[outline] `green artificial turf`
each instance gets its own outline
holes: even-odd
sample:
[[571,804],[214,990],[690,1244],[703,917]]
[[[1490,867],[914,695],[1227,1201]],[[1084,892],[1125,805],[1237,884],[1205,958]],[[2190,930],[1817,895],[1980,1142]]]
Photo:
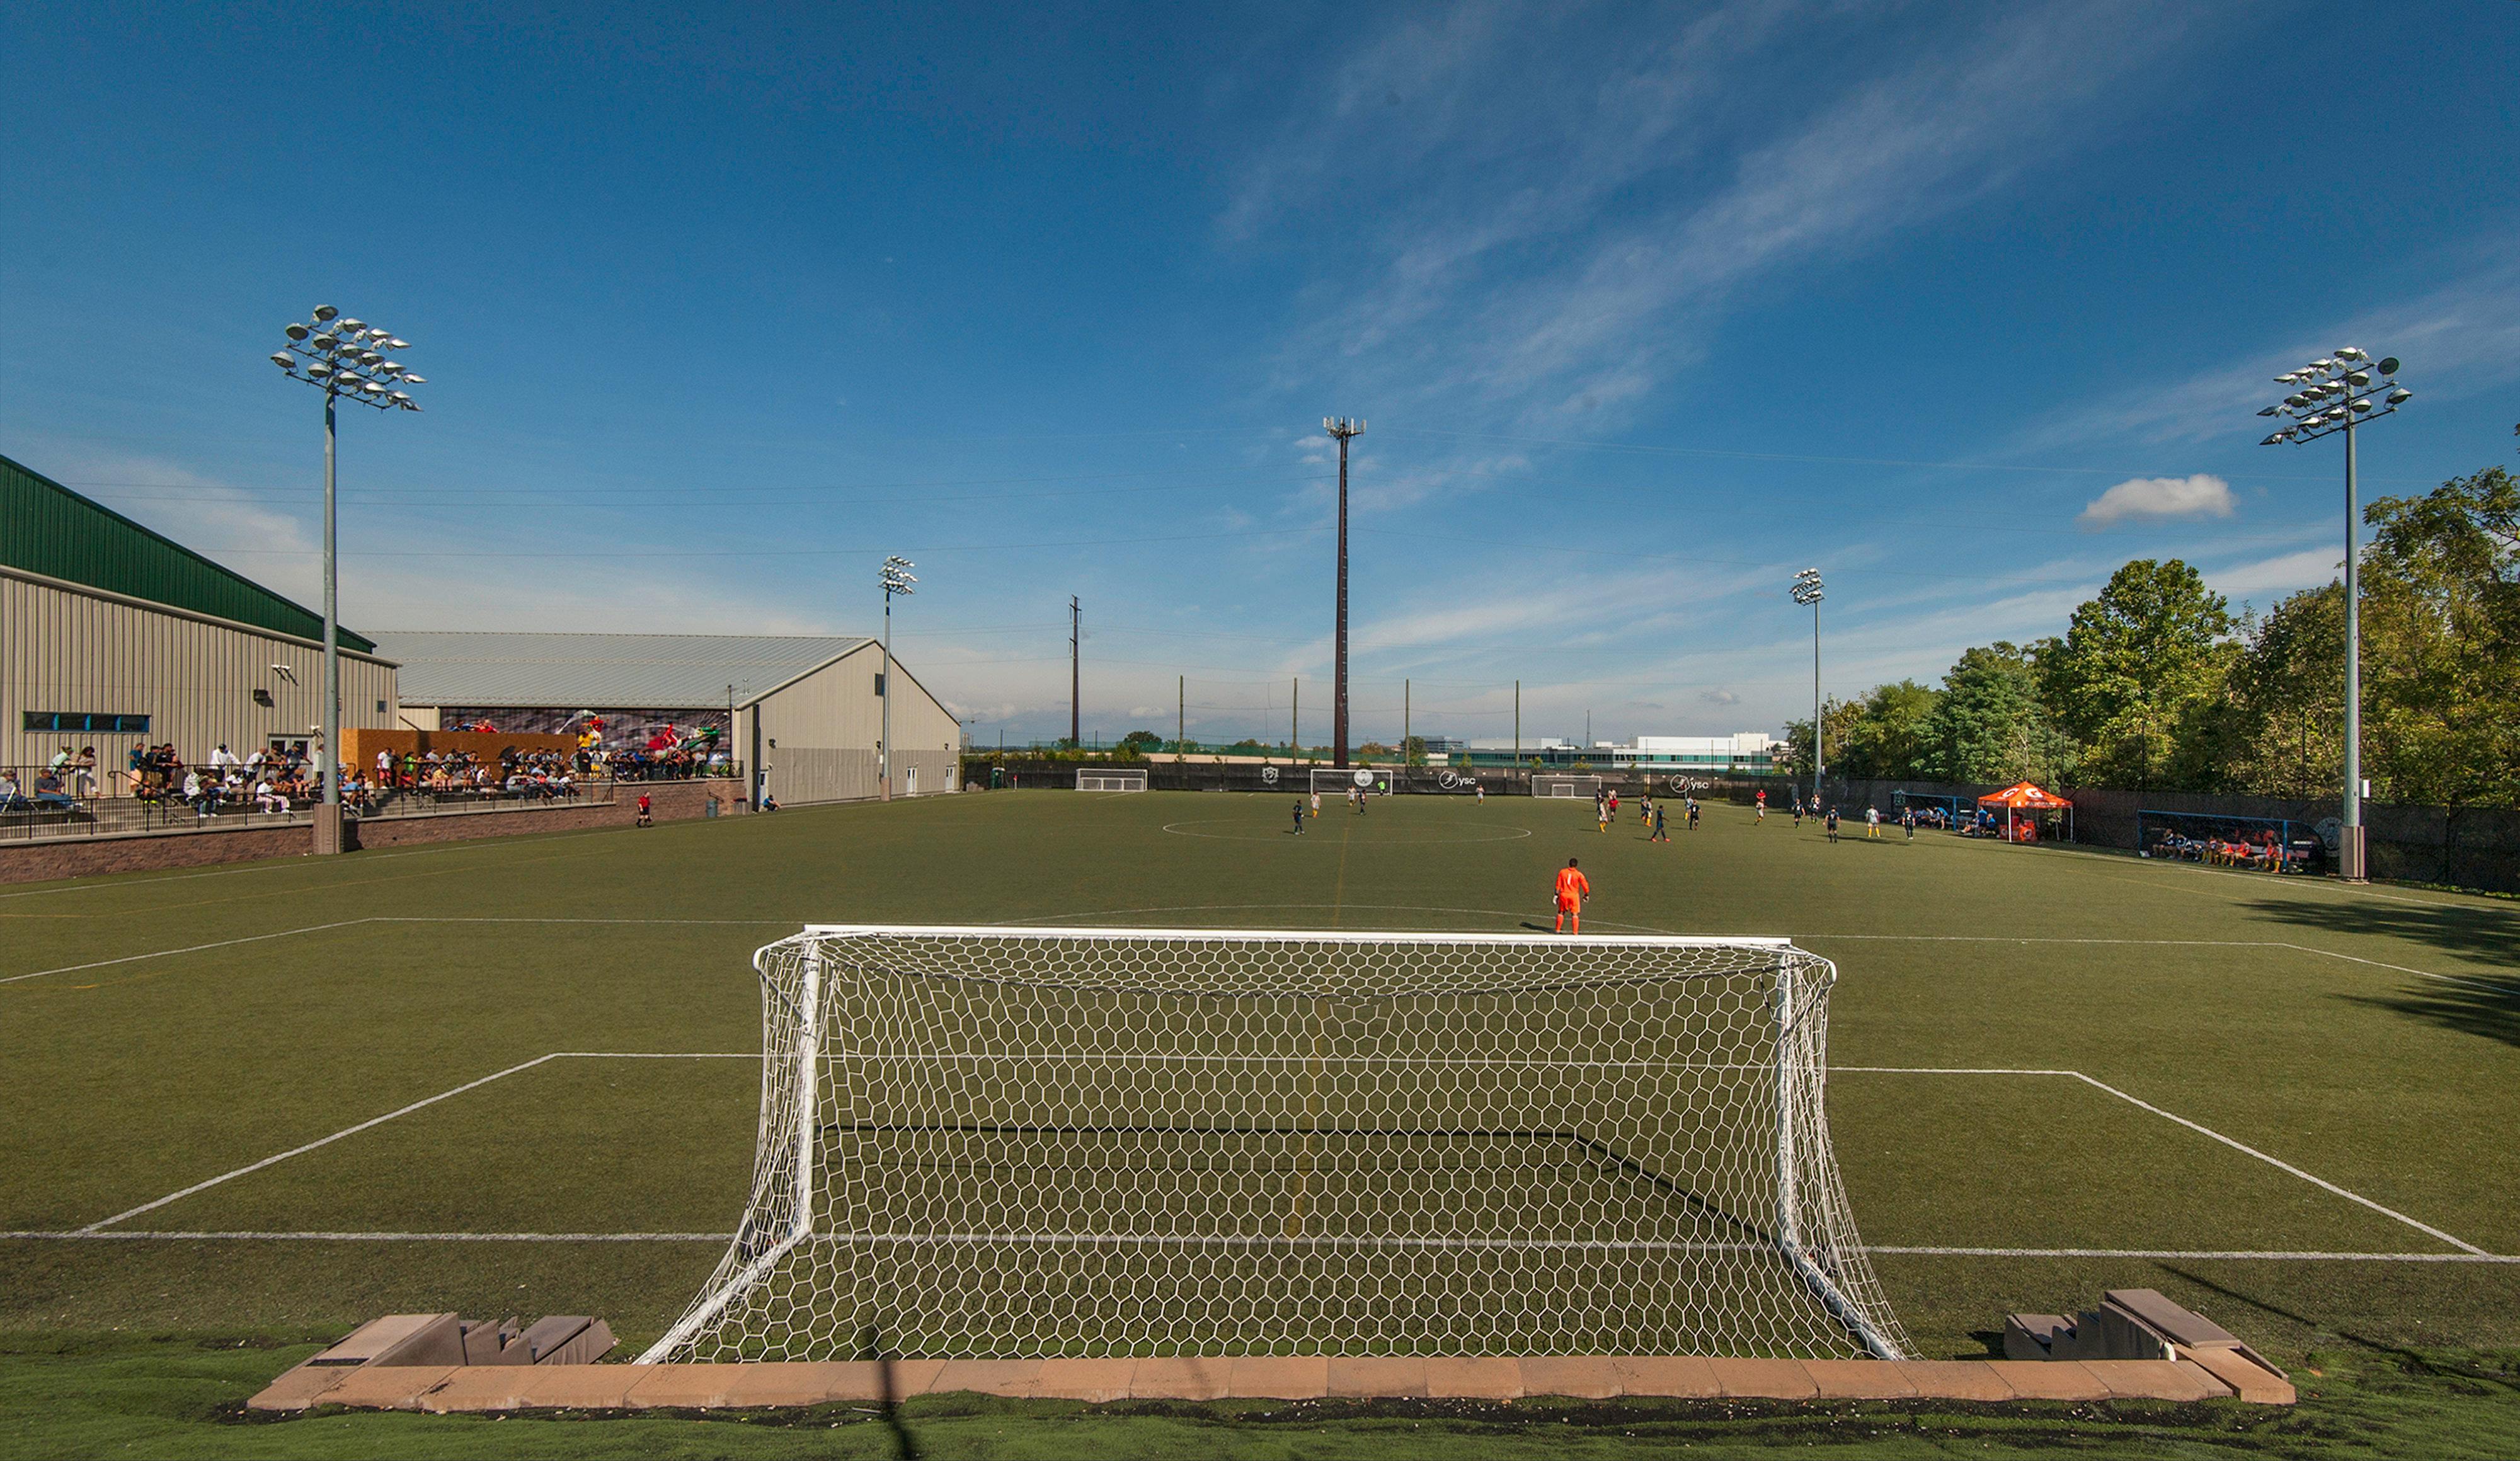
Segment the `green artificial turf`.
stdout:
[[[749,951],[809,922],[1072,923],[1498,931],[1544,925],[1551,871],[1579,854],[1596,887],[1587,931],[1784,935],[1838,962],[1829,1111],[1858,1224],[1877,1247],[2450,1255],[2446,1242],[2069,1075],[1878,1073],[1854,1067],[2076,1072],[2493,1254],[2519,1253],[2517,907],[2446,893],[2236,874],[1936,836],[1841,841],[1713,805],[1704,831],[1649,845],[1633,820],[1601,836],[1586,802],[1391,798],[1359,819],[1333,803],[1300,840],[1285,833],[1289,796],[989,794],[0,890],[0,1230],[68,1232],[553,1052],[753,1053],[761,1021]],[[2219,1406],[2139,1417],[2107,1407],[2047,1407],[1935,1420],[1894,1407],[1601,1419],[1590,1413],[1148,1415],[920,1401],[905,1421],[932,1449],[1337,1455],[1658,1444],[1836,1443],[1879,1423],[1876,1454],[1932,1454],[2114,1435],[2159,1453],[2382,1454],[2393,1437],[2430,1437],[2429,1455],[2515,1427],[2506,1350],[2520,1346],[2520,1267],[2437,1261],[1875,1254],[1891,1301],[1922,1354],[1984,1354],[2006,1309],[2072,1311],[2107,1287],[2157,1286],[2297,1367],[2328,1354],[2332,1391],[2278,1421]],[[863,1422],[503,1421],[350,1415],[241,1424],[233,1406],[303,1350],[219,1347],[325,1338],[388,1309],[602,1313],[634,1346],[653,1337],[698,1288],[720,1253],[709,1241],[528,1242],[0,1237],[0,1453],[350,1454],[391,1450],[737,1455],[896,1443]],[[596,1060],[562,1056],[109,1226],[169,1233],[724,1233],[742,1208],[753,1149],[757,1068],[747,1060]]]

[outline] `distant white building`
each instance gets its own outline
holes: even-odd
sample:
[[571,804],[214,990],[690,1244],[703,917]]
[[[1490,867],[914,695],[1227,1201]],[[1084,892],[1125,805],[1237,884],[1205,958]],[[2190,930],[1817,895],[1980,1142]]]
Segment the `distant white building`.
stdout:
[[1753,773],[1772,773],[1783,743],[1764,732],[1737,732],[1729,736],[1699,737],[1638,736],[1632,746],[1609,745],[1602,748],[1612,764],[1653,770],[1697,770]]

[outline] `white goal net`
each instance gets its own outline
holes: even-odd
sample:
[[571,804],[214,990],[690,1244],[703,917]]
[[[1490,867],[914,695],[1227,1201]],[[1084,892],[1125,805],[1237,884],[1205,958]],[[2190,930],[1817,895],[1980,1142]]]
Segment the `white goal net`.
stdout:
[[1602,778],[1598,775],[1559,775],[1534,774],[1531,783],[1533,796],[1543,798],[1571,798],[1592,799],[1602,787]]
[[1830,963],[1779,939],[872,927],[814,928],[760,950],[766,1042],[756,1174],[737,1237],[700,1296],[645,1358],[652,1361],[1255,1354],[1681,1354],[1900,1356],[1907,1347],[1861,1248],[1832,1156],[1822,1103]]
[[1326,796],[1337,795],[1343,796],[1352,791],[1361,790],[1377,793],[1389,781],[1391,773],[1388,769],[1364,767],[1336,768],[1314,767],[1310,771],[1310,791]]
[[1145,792],[1148,790],[1148,773],[1144,769],[1081,768],[1077,775],[1076,790],[1083,792]]

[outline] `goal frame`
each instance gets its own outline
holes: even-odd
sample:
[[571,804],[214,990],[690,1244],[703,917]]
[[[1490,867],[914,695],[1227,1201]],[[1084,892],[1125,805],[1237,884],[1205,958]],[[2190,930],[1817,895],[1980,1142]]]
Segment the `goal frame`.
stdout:
[[[1309,769],[1309,792],[1322,795],[1340,794],[1361,790],[1375,793],[1391,773],[1383,768],[1360,766],[1344,768],[1314,766]],[[1368,779],[1361,782],[1356,779],[1361,775]]]
[[[824,1172],[815,1159],[823,1129],[820,1098],[832,986],[822,954],[807,953],[793,1003],[774,989],[765,961],[783,945],[865,937],[1038,941],[1092,940],[1199,943],[1567,948],[1731,949],[1763,953],[1775,959],[1768,1005],[1775,1053],[1765,1078],[1772,1083],[1775,1111],[1772,1185],[1777,1213],[1767,1240],[1809,1293],[1858,1347],[1877,1359],[1906,1359],[1905,1340],[1878,1294],[1839,1188],[1823,1105],[1825,998],[1836,965],[1783,938],[1609,935],[1584,936],[1247,930],[841,924],[813,926],[756,951],[752,964],[764,981],[765,1032],[761,1149],[743,1226],[708,1286],[638,1362],[668,1363],[798,1247],[814,1237]],[[791,1068],[796,1093],[788,1123],[778,1122],[771,1099],[775,1065]],[[766,1232],[755,1224],[775,1169],[790,1184]],[[1817,1244],[1807,1236],[1804,1191],[1816,1171],[1824,1174],[1825,1190],[1817,1191]],[[1808,965],[1821,971],[1817,992],[1798,987],[1797,969]],[[779,1005],[795,1014],[785,1040],[776,1039]],[[1848,1284],[1876,1291],[1871,1307],[1847,1292]],[[771,1239],[745,1258],[748,1240]]]
[[[1118,793],[1143,793],[1149,790],[1148,769],[1140,768],[1086,767],[1078,769],[1075,790],[1082,792]],[[1099,784],[1116,781],[1116,785]],[[1089,780],[1098,784],[1089,786]]]
[[[1534,772],[1530,780],[1531,794],[1535,799],[1576,799],[1587,794],[1598,794],[1603,789],[1604,778],[1598,774]],[[1542,791],[1544,785],[1550,786],[1552,790]],[[1561,791],[1554,789],[1561,785],[1567,789]]]

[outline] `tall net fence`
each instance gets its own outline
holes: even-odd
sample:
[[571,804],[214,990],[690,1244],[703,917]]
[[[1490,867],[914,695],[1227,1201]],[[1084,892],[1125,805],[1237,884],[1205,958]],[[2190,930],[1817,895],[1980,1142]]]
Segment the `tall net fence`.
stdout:
[[1863,1254],[1831,1153],[1822,1100],[1830,964],[1780,940],[872,928],[812,930],[760,950],[766,1047],[757,1173],[738,1237],[701,1295],[648,1358],[711,1360],[1219,1354],[1900,1354],[1906,1346]]

